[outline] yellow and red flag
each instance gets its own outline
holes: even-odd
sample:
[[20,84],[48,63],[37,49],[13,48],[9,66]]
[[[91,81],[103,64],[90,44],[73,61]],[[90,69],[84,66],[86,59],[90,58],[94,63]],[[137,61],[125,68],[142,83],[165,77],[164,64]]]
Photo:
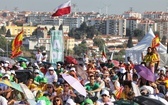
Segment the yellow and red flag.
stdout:
[[15,38],[12,43],[12,54],[11,58],[15,58],[16,57],[22,53],[21,49],[23,37],[23,28],[22,30]]
[[157,35],[153,38],[152,43],[151,47],[153,47],[151,48],[158,47],[160,44],[160,40],[158,35]]

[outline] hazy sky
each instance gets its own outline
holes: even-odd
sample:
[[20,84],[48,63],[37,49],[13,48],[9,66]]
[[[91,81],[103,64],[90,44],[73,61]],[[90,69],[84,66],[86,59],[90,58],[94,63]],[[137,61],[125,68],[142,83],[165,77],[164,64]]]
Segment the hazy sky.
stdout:
[[[134,9],[132,10],[137,12],[152,11],[166,11],[166,8],[168,8],[168,0],[71,0],[72,2],[72,4],[76,4],[76,11],[81,11],[85,12],[92,11],[98,11],[102,13],[106,13],[106,10],[108,10],[108,14],[121,14],[125,11],[129,10],[131,6]],[[53,12],[54,9],[61,4],[67,1],[68,0],[0,0],[0,10],[12,10],[16,7],[18,7],[19,11],[25,10],[38,11],[48,11]],[[108,7],[108,9],[105,8]]]

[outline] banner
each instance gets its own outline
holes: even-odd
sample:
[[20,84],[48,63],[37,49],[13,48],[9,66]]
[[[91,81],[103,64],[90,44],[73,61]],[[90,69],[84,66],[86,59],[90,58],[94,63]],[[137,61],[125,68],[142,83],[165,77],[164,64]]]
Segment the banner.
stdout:
[[51,41],[50,46],[50,62],[53,63],[57,63],[58,61],[62,61],[63,63],[64,59],[64,48],[63,35],[62,31],[58,30],[52,30],[51,33],[51,39],[50,43]]

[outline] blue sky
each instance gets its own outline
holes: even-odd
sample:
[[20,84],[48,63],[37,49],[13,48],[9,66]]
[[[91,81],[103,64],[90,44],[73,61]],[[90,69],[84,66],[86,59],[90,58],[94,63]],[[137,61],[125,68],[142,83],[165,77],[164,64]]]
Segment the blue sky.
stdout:
[[[72,4],[76,4],[76,11],[81,11],[85,12],[92,11],[99,11],[102,13],[115,14],[121,14],[125,11],[129,10],[131,6],[134,9],[132,10],[137,12],[152,11],[166,11],[166,8],[168,8],[168,0],[71,0],[72,2]],[[17,6],[20,11],[22,10],[41,11],[48,11],[53,12],[53,11],[56,7],[62,3],[66,2],[68,0],[0,0],[0,10],[13,10]],[[105,8],[108,7],[108,9]],[[109,11],[106,11],[107,10]]]

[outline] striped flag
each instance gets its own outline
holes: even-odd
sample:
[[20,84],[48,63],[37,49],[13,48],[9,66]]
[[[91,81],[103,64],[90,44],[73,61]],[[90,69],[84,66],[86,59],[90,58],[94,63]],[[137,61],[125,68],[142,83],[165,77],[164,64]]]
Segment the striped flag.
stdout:
[[153,47],[151,48],[158,47],[160,44],[160,40],[158,35],[157,35],[153,38],[152,43],[151,47]]
[[23,37],[23,28],[22,30],[15,38],[12,43],[12,53],[11,58],[15,58],[16,57],[22,53],[21,49]]
[[55,13],[51,15],[53,16],[52,17],[65,15],[70,13],[71,11],[71,1],[70,0],[68,1],[67,2],[62,4],[59,6],[58,7]]

